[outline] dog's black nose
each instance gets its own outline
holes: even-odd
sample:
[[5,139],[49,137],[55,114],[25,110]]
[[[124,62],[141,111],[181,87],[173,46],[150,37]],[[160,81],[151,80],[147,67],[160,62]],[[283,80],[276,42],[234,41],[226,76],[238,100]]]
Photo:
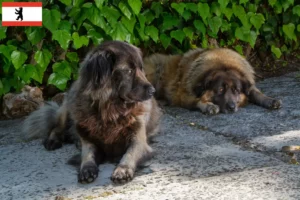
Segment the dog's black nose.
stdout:
[[150,86],[147,91],[149,96],[153,96],[153,95],[155,92],[156,91],[154,87],[152,86]]
[[236,107],[235,103],[231,102],[227,104],[227,106],[228,110],[233,111],[234,111]]

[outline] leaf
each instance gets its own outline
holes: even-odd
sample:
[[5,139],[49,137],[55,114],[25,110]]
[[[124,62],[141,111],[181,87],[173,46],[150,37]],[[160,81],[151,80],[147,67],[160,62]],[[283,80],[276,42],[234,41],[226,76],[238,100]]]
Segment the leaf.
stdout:
[[174,30],[176,31],[171,31],[170,34],[171,37],[175,39],[182,44],[182,42],[185,37],[185,33],[181,30]]
[[171,40],[171,38],[167,36],[167,35],[163,33],[163,34],[160,35],[160,40],[164,48],[167,49],[167,48],[170,44]]
[[14,66],[16,70],[18,69],[24,64],[28,57],[26,53],[18,51],[19,50],[14,50],[11,55],[11,59]]
[[263,23],[264,25],[265,20],[264,16],[260,13],[252,16],[251,15],[250,21],[254,26],[258,31],[262,25]]
[[52,73],[49,78],[48,80],[48,84],[51,84],[55,86],[59,89],[63,91],[66,87],[68,79],[69,78],[65,76],[65,75],[57,73]]
[[251,31],[248,29],[244,27],[237,27],[235,31],[235,36],[239,39],[243,41],[248,42],[252,48],[254,47],[256,40],[257,36],[256,32],[252,31]]
[[274,53],[277,58],[280,58],[282,54],[280,49],[276,47],[273,45],[271,47],[271,51]]
[[207,16],[208,18],[210,15],[210,9],[208,4],[206,3],[198,3],[198,12],[202,19],[203,19],[204,23],[206,23]]
[[[99,9],[98,9],[94,6],[93,6],[86,12],[90,13],[87,15],[87,19],[93,24],[103,29],[106,33],[110,32],[111,28],[107,24],[104,18],[105,17],[102,17]],[[113,18],[113,24],[117,22],[116,21],[115,22]]]
[[130,20],[124,17],[122,17],[121,20],[122,23],[131,34],[133,34],[133,30],[136,22],[136,20],[137,19],[133,18]]
[[128,3],[129,5],[132,9],[136,16],[137,15],[138,15],[142,7],[142,2],[139,0],[128,0]]
[[179,26],[180,22],[180,20],[176,17],[172,15],[168,14],[166,15],[164,15],[163,18],[163,22],[161,30],[163,32],[172,28],[175,27]]
[[98,9],[99,8],[101,10],[104,2],[106,1],[104,0],[95,0],[95,3]]
[[220,3],[220,8],[223,10],[226,8],[229,2],[229,0],[218,0],[219,5]]
[[49,65],[50,61],[52,57],[52,53],[46,49],[41,50],[43,51],[37,51],[34,56],[34,58],[38,65],[44,70],[46,70],[48,65]]
[[194,31],[191,27],[186,27],[182,29],[184,30],[183,31],[187,37],[191,40],[193,39]]
[[124,26],[121,22],[117,22],[119,23],[116,26],[116,28],[111,30],[110,35],[114,41],[115,40],[125,41],[129,42],[130,40],[131,35]]
[[297,40],[296,36],[294,32],[295,28],[295,25],[292,23],[287,24],[283,25],[283,31],[285,34],[289,39],[297,41]]
[[131,12],[125,3],[121,1],[118,6],[124,15],[129,19],[131,18]]
[[234,47],[237,52],[242,55],[243,55],[243,47],[241,45],[237,45]]
[[300,24],[298,24],[297,27],[297,31],[300,32]]
[[30,41],[32,45],[36,45],[37,44],[44,38],[46,34],[45,35],[45,30],[44,28],[36,27],[26,27],[25,32],[29,41]]
[[0,42],[1,40],[6,38],[6,33],[7,27],[2,27],[0,24]]
[[75,49],[78,49],[82,47],[83,46],[88,46],[89,40],[86,36],[79,36],[78,32],[75,32],[72,34],[73,42]]
[[158,39],[158,29],[155,27],[151,25],[152,26],[147,26],[145,29],[145,34],[152,38],[155,43],[157,43]]
[[161,14],[163,12],[163,8],[159,2],[153,2],[151,5],[151,11],[152,9],[155,13],[155,17],[158,18]]
[[233,13],[232,9],[230,8],[225,8],[223,11],[224,14],[228,20],[230,20]]
[[87,37],[92,39],[94,45],[98,45],[102,43],[104,40],[103,36],[98,32],[93,29],[90,29],[87,34]]
[[212,18],[210,18],[208,19],[208,23],[210,28],[214,34],[217,34],[222,24],[222,21],[220,17],[216,16]]
[[59,1],[68,6],[72,5],[71,4],[72,0],[61,0]]
[[12,45],[6,45],[8,46],[1,44],[0,47],[0,53],[4,55],[10,62],[11,60],[11,55],[13,51],[17,49],[18,48]]
[[[103,7],[101,11],[103,15],[110,24],[111,26],[115,26],[116,25],[118,20],[121,15],[119,11],[116,9],[112,7],[104,6]],[[94,16],[97,17],[99,16]]]
[[61,15],[59,11],[54,9],[50,10],[46,9],[43,9],[42,14],[43,27],[44,26],[49,30],[52,32],[56,30],[57,29],[61,19]]
[[67,61],[63,61],[59,63],[56,63],[52,66],[53,72],[63,75],[68,78],[69,81],[71,76],[71,71],[72,71],[71,67]]
[[72,27],[72,25],[69,21],[65,20],[62,20],[59,25],[59,29],[62,30],[64,30],[71,31]]
[[197,9],[198,11],[197,6],[195,3],[186,3],[186,9],[189,10],[194,13],[197,13]]
[[270,6],[273,7],[275,4],[277,0],[268,0]]
[[196,29],[199,30],[204,36],[206,33],[206,28],[204,24],[199,20],[195,20],[193,23]]
[[70,62],[79,62],[79,58],[77,53],[75,52],[68,52],[67,51],[66,56]]
[[297,6],[294,6],[292,11],[294,15],[295,14],[296,16],[296,13],[299,17],[300,15],[300,5],[295,5]]
[[68,48],[69,44],[69,43],[72,39],[70,33],[68,31],[64,30],[55,30],[57,31],[53,31],[52,40],[57,40],[61,46],[62,48],[66,50]]
[[244,4],[248,2],[250,0],[239,0],[239,4]]
[[251,25],[248,20],[244,7],[243,7],[239,5],[233,5],[233,9],[232,9],[235,16],[239,17],[238,18],[241,22],[245,28],[250,29],[251,27]]
[[221,14],[221,10],[220,5],[216,2],[212,2],[211,7],[211,12],[216,14],[216,16],[220,16]]
[[24,65],[17,70],[15,72],[15,76],[19,76],[25,83],[29,83],[30,82],[30,78],[31,78],[36,75],[37,75],[37,71],[35,67],[31,64],[26,64]]
[[175,10],[181,15],[183,14],[185,8],[185,4],[183,3],[171,3],[171,7]]
[[286,0],[282,1],[282,6],[285,12],[291,5],[295,4],[294,3],[294,0]]
[[186,20],[184,21],[188,21],[191,17],[191,13],[189,11],[185,10],[182,15],[182,17]]

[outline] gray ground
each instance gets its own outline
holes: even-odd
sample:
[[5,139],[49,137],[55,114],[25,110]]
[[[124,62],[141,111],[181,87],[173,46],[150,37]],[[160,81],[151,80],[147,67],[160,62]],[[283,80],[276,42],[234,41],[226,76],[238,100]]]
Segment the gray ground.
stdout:
[[297,74],[289,74],[278,78],[271,78],[259,83],[258,86],[268,95],[281,98],[285,105],[280,111],[270,111],[253,105],[249,105],[234,114],[211,116],[205,116],[198,112],[192,112],[177,108],[166,108],[162,123],[162,130],[152,145],[157,153],[155,158],[146,163],[144,167],[138,171],[133,181],[124,185],[113,185],[109,178],[115,164],[109,163],[100,166],[100,175],[94,183],[86,185],[77,183],[77,172],[75,168],[65,164],[66,160],[77,151],[73,145],[67,145],[57,151],[47,152],[41,145],[39,140],[25,143],[20,138],[20,125],[23,120],[5,121],[0,122],[0,200],[13,199],[54,199],[58,196],[73,199],[167,199],[226,199],[230,200],[251,199],[257,200],[262,199],[300,199],[300,165],[289,164],[290,156],[280,152],[281,147],[285,145],[300,145],[300,82],[295,78]]

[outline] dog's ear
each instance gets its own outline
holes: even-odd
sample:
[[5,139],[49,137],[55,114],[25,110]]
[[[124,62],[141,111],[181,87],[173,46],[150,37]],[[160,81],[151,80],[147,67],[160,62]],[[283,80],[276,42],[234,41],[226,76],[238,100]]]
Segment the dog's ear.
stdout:
[[194,85],[193,90],[194,94],[198,97],[202,96],[202,95],[206,90],[210,89],[213,81],[213,75],[209,75],[201,81]]
[[113,53],[109,51],[96,51],[86,59],[83,63],[80,74],[81,78],[82,84],[88,86],[93,88],[91,89],[96,89],[104,85],[105,83],[111,75],[113,70],[113,67],[115,63],[115,57]]
[[247,97],[249,95],[251,86],[252,86],[250,82],[244,78],[243,80],[242,78],[242,91]]
[[195,96],[196,94],[196,97],[201,97],[205,90],[204,85],[202,83],[198,83],[194,85],[196,86],[193,87],[193,92]]

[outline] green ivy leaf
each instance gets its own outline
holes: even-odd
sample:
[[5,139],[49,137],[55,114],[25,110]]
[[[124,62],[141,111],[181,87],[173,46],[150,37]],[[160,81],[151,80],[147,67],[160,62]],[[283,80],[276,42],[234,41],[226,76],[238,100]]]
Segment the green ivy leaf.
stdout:
[[142,7],[142,2],[139,0],[128,0],[128,3],[131,8],[132,8],[133,12],[137,15],[139,14]]
[[2,27],[0,24],[0,42],[1,40],[6,38],[6,33],[7,27]]
[[291,5],[295,4],[294,3],[294,0],[286,0],[282,1],[282,6],[285,12]]
[[72,71],[71,67],[67,61],[63,61],[59,63],[56,63],[52,66],[53,72],[63,75],[68,78],[69,81],[71,76],[71,71]]
[[164,48],[167,49],[168,46],[170,45],[171,39],[170,37],[163,33],[163,34],[160,35],[160,40]]
[[65,75],[57,73],[52,73],[49,78],[48,80],[48,84],[51,84],[55,86],[59,89],[63,91],[66,87],[67,83],[69,79]]
[[252,31],[251,31],[245,27],[237,27],[235,31],[235,36],[239,39],[243,41],[248,42],[252,48],[254,47],[256,40],[257,36],[256,32]]
[[182,15],[182,17],[186,20],[184,21],[188,21],[191,17],[191,13],[189,11],[185,10]]
[[234,3],[233,8],[234,9],[232,9],[235,16],[239,17],[238,18],[242,23],[245,28],[249,29],[251,28],[251,24],[250,24],[244,8],[245,7],[243,7],[239,5],[235,5]]
[[257,30],[259,30],[262,25],[263,23],[264,25],[265,20],[264,16],[260,13],[252,16],[251,15],[250,21]]
[[59,1],[68,6],[70,6],[72,2],[72,1],[73,0],[61,0]]
[[179,26],[180,22],[180,20],[176,17],[172,15],[168,14],[167,14],[163,16],[163,22],[161,31],[163,32],[172,28],[175,27]]
[[300,24],[298,24],[297,27],[297,31],[300,32]]
[[248,2],[250,0],[240,0],[239,3],[240,4],[244,4]]
[[49,65],[50,61],[52,57],[52,56],[51,52],[46,49],[41,50],[43,51],[37,51],[34,56],[34,58],[38,65],[44,70],[46,70],[48,65]]
[[54,9],[50,10],[46,9],[43,9],[42,14],[43,24],[46,28],[52,32],[56,30],[57,30],[59,24],[61,19],[61,15],[59,11]]
[[[88,10],[89,14],[87,15],[87,19],[93,24],[103,29],[106,33],[110,32],[111,28],[107,24],[105,20],[101,15],[100,10],[98,9],[94,6],[93,6],[89,9]],[[112,20],[113,22],[111,23],[116,23],[114,22],[116,21]]]
[[121,1],[118,6],[124,15],[129,19],[131,18],[131,12],[125,3]]
[[161,14],[163,12],[163,8],[159,2],[153,2],[151,5],[151,11],[152,9],[155,13],[155,17],[158,18]]
[[175,39],[182,44],[183,39],[186,37],[184,32],[181,30],[175,30],[170,32],[170,36]]
[[273,45],[271,47],[271,51],[274,53],[277,58],[280,58],[282,54],[280,49],[276,47]]
[[216,16],[220,16],[221,14],[221,8],[219,4],[220,3],[214,2],[212,2],[211,7],[211,12],[216,14]]
[[225,8],[223,11],[224,14],[228,20],[230,20],[232,16],[233,12],[231,8]]
[[300,5],[295,5],[297,6],[294,6],[292,11],[294,15],[295,14],[296,16],[296,13],[299,17],[300,15]]
[[171,7],[174,9],[181,15],[183,14],[185,8],[185,4],[183,3],[171,3]]
[[57,40],[61,46],[62,48],[66,50],[68,48],[69,44],[69,43],[72,39],[70,33],[68,31],[64,30],[55,30],[57,31],[53,31],[52,40]]
[[104,40],[103,36],[98,32],[93,29],[90,29],[87,34],[87,37],[92,39],[94,45],[98,45],[102,43]]
[[220,3],[220,8],[223,10],[226,8],[229,2],[229,0],[218,0],[219,5]]
[[95,0],[95,3],[98,9],[99,8],[101,10],[104,2],[106,1],[104,0]]
[[36,71],[37,73],[32,74],[31,78],[36,81],[40,83],[41,85],[42,83],[44,74],[45,70],[46,69],[43,69],[40,65],[36,64],[38,65],[35,65]]
[[194,13],[197,13],[197,9],[198,11],[197,6],[195,3],[186,3],[186,9],[189,10]]
[[208,23],[210,28],[214,34],[217,34],[222,24],[222,21],[220,17],[216,16],[212,18],[210,18],[208,19]]
[[187,37],[191,40],[193,39],[194,31],[191,27],[186,27],[182,29],[184,30],[183,31]]
[[89,39],[85,36],[79,36],[78,32],[75,32],[72,34],[73,42],[75,49],[78,49],[82,47],[83,46],[87,46],[89,42]]
[[206,3],[198,3],[198,12],[199,14],[202,18],[205,24],[206,22],[207,17],[211,16],[210,15],[210,8],[208,4]]
[[237,45],[234,47],[237,52],[242,55],[243,55],[243,47],[241,45]]
[[206,33],[206,28],[204,24],[199,20],[195,20],[193,23],[196,29],[199,30],[204,36]]
[[71,31],[72,27],[72,25],[69,21],[65,20],[62,20],[59,25],[59,29],[62,30],[64,30]]
[[28,57],[26,53],[18,51],[19,50],[14,50],[11,55],[11,59],[14,66],[16,70],[18,69],[24,64]]
[[137,19],[133,18],[130,20],[125,17],[122,17],[121,19],[121,23],[125,26],[130,33],[133,34],[134,27],[136,22],[136,20]]
[[268,0],[270,6],[273,7],[277,1],[278,0]]
[[35,67],[31,64],[26,64],[24,65],[17,70],[15,71],[15,75],[21,78],[26,84],[30,82],[30,78],[33,76],[37,75],[37,71]]
[[75,63],[79,62],[79,58],[77,53],[75,52],[68,52],[67,51],[66,56],[70,62],[77,62]]
[[278,14],[282,13],[283,7],[281,3],[282,2],[276,1],[274,8],[276,14]]
[[7,46],[2,44],[1,46],[0,44],[0,53],[4,55],[10,62],[11,60],[11,55],[13,51],[17,49],[17,47],[12,45],[7,45]]
[[119,24],[117,24],[115,29],[112,29],[111,33],[110,34],[110,35],[114,41],[115,40],[125,41],[129,42],[130,40],[131,35],[127,30],[124,25],[120,22],[117,23]]
[[38,43],[44,38],[46,34],[45,35],[45,30],[44,28],[36,27],[26,27],[25,32],[29,41],[30,41],[32,45],[36,45]]
[[297,40],[294,30],[295,32],[295,25],[292,23],[287,24],[283,25],[283,31],[287,37],[288,38],[292,40],[298,41]]
[[[119,11],[116,9],[112,7],[104,6],[103,7],[101,11],[103,15],[113,28],[116,26],[118,20],[121,15]],[[97,16],[96,16],[94,17],[99,17]]]
[[158,29],[155,27],[151,25],[152,26],[147,26],[145,29],[145,34],[152,38],[155,43],[157,43],[158,39]]
[[231,24],[226,21],[228,20],[222,20],[221,31],[222,32],[224,32],[230,30],[231,26]]

